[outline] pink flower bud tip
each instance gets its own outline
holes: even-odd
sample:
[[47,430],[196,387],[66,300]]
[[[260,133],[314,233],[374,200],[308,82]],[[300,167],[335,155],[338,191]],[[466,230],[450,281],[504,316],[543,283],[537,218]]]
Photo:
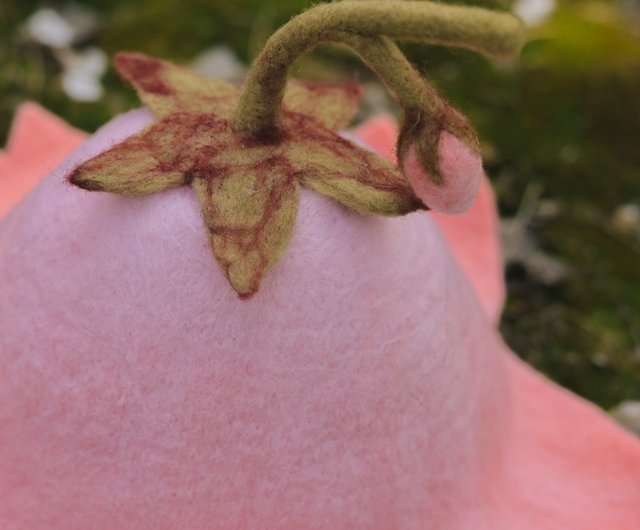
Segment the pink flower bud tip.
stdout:
[[418,197],[431,209],[448,214],[460,214],[467,210],[475,200],[483,175],[482,159],[480,155],[451,133],[443,131],[440,136],[438,147],[440,173],[444,181],[444,185],[437,185],[426,173],[418,159],[415,144],[411,146],[405,159],[404,168],[410,183]]

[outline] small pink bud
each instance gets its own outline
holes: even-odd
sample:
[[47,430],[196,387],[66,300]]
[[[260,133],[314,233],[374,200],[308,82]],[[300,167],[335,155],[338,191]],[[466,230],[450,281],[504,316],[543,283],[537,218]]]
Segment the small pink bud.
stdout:
[[404,170],[413,189],[420,199],[431,209],[448,214],[460,214],[467,210],[475,200],[483,174],[482,161],[480,154],[472,150],[463,142],[447,131],[443,131],[440,136],[438,146],[440,173],[444,181],[444,185],[437,185],[426,173],[417,156],[415,145],[411,146],[404,162]]

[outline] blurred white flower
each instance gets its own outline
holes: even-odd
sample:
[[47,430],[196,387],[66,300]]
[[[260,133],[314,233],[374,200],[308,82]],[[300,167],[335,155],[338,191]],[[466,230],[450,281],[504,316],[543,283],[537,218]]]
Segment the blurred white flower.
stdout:
[[246,66],[240,61],[232,50],[225,46],[216,46],[207,49],[200,53],[193,61],[192,65],[195,70],[206,76],[225,80],[231,82],[241,82],[244,78],[246,71]]
[[107,70],[108,62],[105,52],[95,47],[84,48],[78,52],[72,45],[82,42],[89,37],[98,29],[99,19],[95,13],[79,4],[68,4],[60,12],[50,8],[39,9],[29,17],[24,26],[23,33],[27,39],[50,49],[62,68],[61,81],[63,90],[71,99],[81,102],[93,102],[99,100],[104,94],[101,78]]
[[517,0],[514,5],[513,10],[527,25],[531,26],[539,24],[545,20],[552,14],[556,7],[556,0]]
[[56,48],[64,48],[70,46],[74,39],[74,30],[70,23],[57,12],[49,8],[42,8],[31,15],[27,21],[25,27],[28,37],[34,41],[45,46]]
[[61,10],[55,10],[51,8],[41,8],[34,12],[26,21],[23,28],[23,33],[26,38],[41,45],[55,49],[68,48],[72,45],[92,35],[97,29],[99,25],[99,18],[94,12],[78,4],[68,4]]
[[65,93],[72,99],[79,102],[94,102],[100,100],[104,93],[104,90],[99,80],[92,76],[79,71],[72,70],[63,73],[62,78],[62,86]]
[[65,92],[71,99],[81,102],[93,102],[98,100],[105,94],[101,82],[101,78],[108,68],[108,59],[104,51],[95,47],[91,47],[79,52],[68,50],[61,51],[58,55],[64,69],[62,76],[62,85]]
[[611,416],[624,426],[636,434],[640,435],[640,401],[625,401],[610,411]]
[[640,235],[640,205],[631,203],[620,205],[613,214],[613,225],[621,232],[631,234],[635,233]]

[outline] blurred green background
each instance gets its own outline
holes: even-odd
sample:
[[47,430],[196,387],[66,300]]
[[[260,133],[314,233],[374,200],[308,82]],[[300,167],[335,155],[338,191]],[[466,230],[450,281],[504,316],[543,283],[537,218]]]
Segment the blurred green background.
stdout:
[[[487,171],[497,191],[503,224],[509,297],[501,328],[506,340],[521,356],[561,384],[606,408],[640,396],[640,0],[601,1],[541,0],[498,1],[466,2],[519,12],[530,26],[530,40],[518,62],[494,63],[467,52],[412,45],[404,49],[441,92],[470,116],[482,138]],[[29,0],[2,0],[0,7],[0,146],[4,143],[15,108],[21,101],[33,99],[78,127],[91,132],[117,114],[138,105],[135,94],[109,69],[101,79],[104,59],[120,49],[138,50],[187,64],[205,50],[222,45],[228,61],[231,50],[244,65],[251,60],[274,29],[313,2],[303,0],[268,2],[261,0],[83,0],[75,4]],[[371,74],[351,55],[335,48],[322,48],[299,61],[293,74],[316,79],[356,79],[368,85],[367,105],[361,117],[386,109],[395,110],[377,87]],[[58,16],[74,31],[65,35]],[[41,42],[48,30],[53,36]]]

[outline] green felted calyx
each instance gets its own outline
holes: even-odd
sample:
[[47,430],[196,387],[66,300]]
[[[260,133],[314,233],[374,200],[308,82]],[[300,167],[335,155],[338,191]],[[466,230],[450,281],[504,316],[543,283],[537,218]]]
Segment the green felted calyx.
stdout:
[[401,215],[421,206],[402,174],[387,161],[341,138],[335,133],[349,123],[357,109],[362,91],[354,85],[318,84],[294,82],[287,87],[280,126],[259,134],[239,133],[232,128],[232,117],[239,98],[237,89],[225,83],[208,79],[166,62],[139,54],[120,53],[116,58],[116,67],[123,77],[131,82],[159,121],[150,127],[81,165],[69,177],[73,184],[91,191],[105,191],[127,195],[151,193],[182,185],[191,185],[199,198],[213,253],[234,289],[244,298],[257,292],[263,277],[282,255],[291,237],[298,207],[300,183],[326,195],[363,214]]
[[[237,87],[224,81],[204,77],[186,68],[138,53],[121,52],[115,56],[115,66],[121,76],[133,85],[143,103],[148,106],[156,118],[160,119],[177,112],[211,114],[227,120],[232,118],[239,102],[240,95]],[[284,106],[291,111],[298,112],[314,118],[330,129],[337,130],[347,125],[356,114],[362,94],[360,87],[354,84],[323,84],[292,80],[286,87],[284,97]]]
[[119,53],[114,61],[121,76],[131,83],[158,121],[152,126],[79,166],[68,179],[83,189],[132,195],[153,193],[181,185],[192,185],[199,199],[213,254],[239,296],[253,296],[268,270],[272,268],[287,248],[297,216],[300,185],[329,197],[362,214],[401,215],[425,207],[401,172],[386,160],[343,139],[337,132],[347,126],[357,111],[361,93],[357,86],[286,81],[289,69],[297,56],[322,42],[336,42],[353,48],[379,77],[403,107],[405,116],[398,147],[400,156],[415,142],[419,159],[432,179],[439,179],[437,146],[441,130],[447,130],[477,150],[477,137],[465,117],[450,107],[408,62],[391,38],[403,38],[460,46],[498,56],[515,53],[521,44],[521,27],[516,18],[476,8],[445,6],[429,2],[393,0],[349,1],[316,6],[275,33],[256,60],[241,91],[226,82],[206,78],[170,63],[135,53]]

